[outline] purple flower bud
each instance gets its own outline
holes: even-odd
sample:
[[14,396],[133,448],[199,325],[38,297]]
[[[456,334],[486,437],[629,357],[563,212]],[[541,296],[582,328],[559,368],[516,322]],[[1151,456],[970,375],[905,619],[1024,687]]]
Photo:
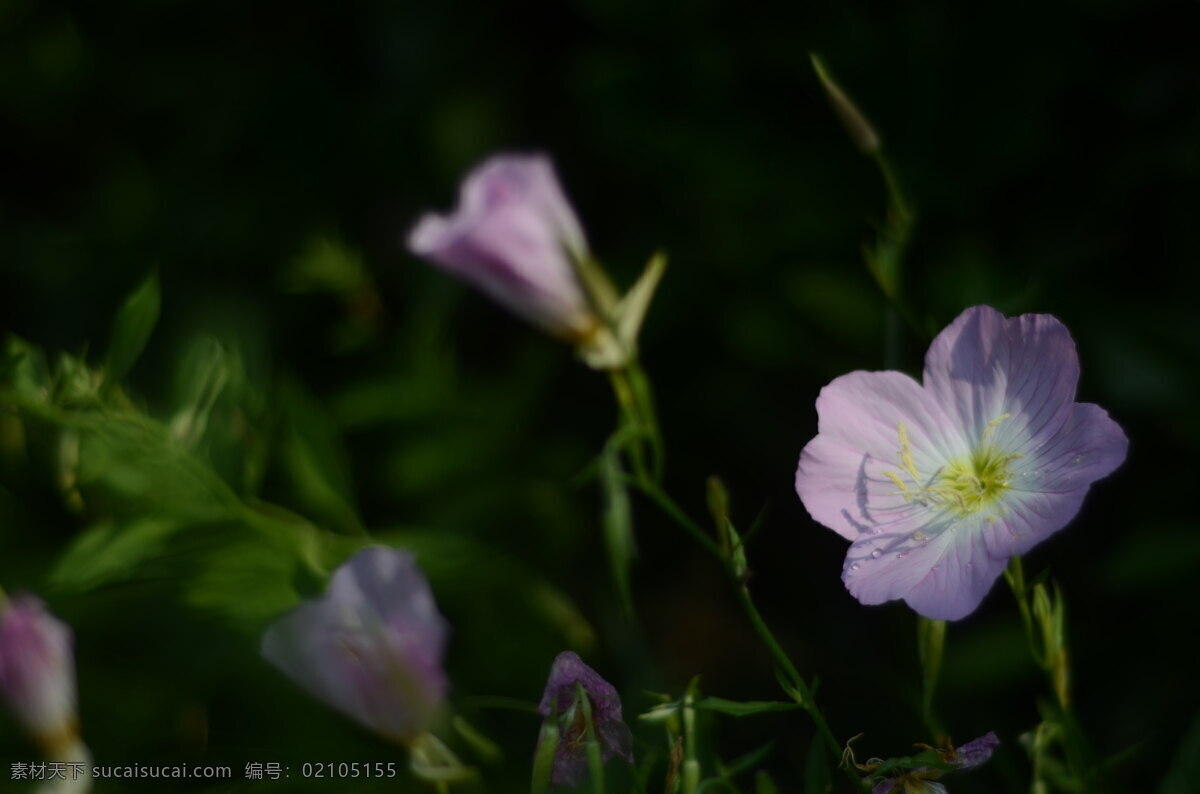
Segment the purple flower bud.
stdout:
[[71,630],[47,611],[40,600],[31,596],[18,596],[0,608],[0,693],[26,730],[45,746],[58,747],[74,737],[77,730],[77,699]]
[[410,553],[376,545],[362,550],[335,571],[327,595],[299,606],[267,629],[262,642],[262,655],[316,697],[386,737],[405,742],[429,728],[441,709],[449,685],[441,665],[449,628],[437,609],[427,581]]
[[547,720],[557,720],[559,727],[559,740],[551,780],[556,785],[576,785],[586,778],[588,768],[587,751],[588,726],[580,695],[581,686],[589,704],[603,763],[617,756],[633,764],[631,733],[623,721],[620,699],[614,687],[587,665],[573,651],[563,651],[554,661],[538,711]]
[[452,274],[478,288],[515,313],[554,334],[579,343],[596,330],[597,322],[577,277],[576,264],[589,257],[583,231],[558,182],[549,159],[543,156],[495,156],[474,169],[462,183],[459,205],[452,215],[425,214],[411,231],[407,243],[412,252],[436,263]]

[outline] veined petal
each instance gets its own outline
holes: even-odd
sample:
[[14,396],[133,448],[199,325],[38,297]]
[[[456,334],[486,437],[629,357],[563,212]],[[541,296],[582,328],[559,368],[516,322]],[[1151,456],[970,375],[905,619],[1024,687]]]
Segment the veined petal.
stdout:
[[1043,493],[1059,493],[1088,488],[1093,482],[1110,474],[1124,461],[1128,447],[1128,440],[1124,432],[1103,408],[1089,403],[1074,403],[1069,419],[1057,434],[1039,434],[1031,438],[1023,458],[1014,461],[1013,489]]
[[968,614],[977,607],[1005,566],[1007,557],[996,557],[990,553],[979,528],[982,519],[975,516],[953,517],[947,510],[917,530],[868,536],[850,546],[843,569],[843,580],[851,594],[862,603],[870,605],[903,598],[918,614],[934,619],[955,620]]
[[[813,518],[851,540],[876,531],[892,531],[909,520],[915,508],[904,493],[914,493],[949,460],[966,453],[948,417],[916,381],[900,372],[856,372],[841,376],[825,387],[817,399],[819,434],[802,451],[795,479],[797,492]],[[918,478],[913,477],[904,459],[905,442]]]
[[926,355],[923,384],[937,402],[952,416],[969,444],[975,445],[989,432],[994,443],[1012,452],[1023,452],[1010,440],[1055,434],[1070,417],[1079,373],[1078,358],[1073,340],[1064,325],[1051,315],[1028,314],[1010,319],[988,306],[975,306],[963,312],[935,338]]
[[1093,404],[1075,404],[1071,417],[1059,433],[1032,446],[1030,454],[1013,462],[1012,486],[1002,500],[1003,507],[995,513],[996,521],[985,526],[988,547],[993,555],[1019,556],[1067,525],[1077,514],[1092,483],[1114,471],[1126,457],[1128,441],[1123,431],[1104,410]]

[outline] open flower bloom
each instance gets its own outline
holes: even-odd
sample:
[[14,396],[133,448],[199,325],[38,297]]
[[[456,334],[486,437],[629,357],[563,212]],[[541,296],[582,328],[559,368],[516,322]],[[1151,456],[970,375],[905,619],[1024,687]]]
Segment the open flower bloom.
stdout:
[[1021,555],[1069,522],[1077,513],[1091,484],[1115,470],[1125,457],[1128,442],[1121,428],[1098,405],[1073,402],[1080,369],[1074,344],[1066,328],[1052,316],[1031,314],[1009,319],[986,305],[968,309],[937,336],[926,355],[923,384],[900,372],[854,372],[833,380],[817,399],[818,435],[803,448],[796,476],[796,490],[812,517],[852,542],[841,575],[851,594],[866,605],[901,599],[928,618],[955,620],[974,611],[1012,556]]
[[507,308],[553,334],[577,343],[591,335],[599,326],[579,281],[577,266],[589,256],[583,231],[557,180],[550,161],[544,156],[493,156],[471,172],[463,182],[458,208],[449,216],[426,214],[409,233],[408,246],[413,253],[431,260],[455,276],[479,288]]
[[[935,780],[943,775],[946,771],[927,766],[923,766],[880,781],[873,786],[871,794],[947,794],[946,787]],[[967,771],[987,761],[1001,742],[993,731],[954,750],[937,750],[940,759],[955,771]]]
[[633,763],[631,732],[623,720],[620,700],[615,688],[587,665],[573,651],[563,651],[554,661],[538,711],[548,721],[556,721],[560,738],[555,755],[551,780],[556,785],[574,786],[586,779],[588,770],[587,747],[589,728],[580,690],[587,700],[604,764],[614,757]]
[[268,628],[262,640],[262,655],[314,696],[386,737],[406,743],[430,726],[442,706],[448,686],[441,664],[449,628],[437,609],[426,579],[410,553],[376,545],[360,551],[335,571],[327,595],[297,607]]
[[18,596],[0,607],[0,693],[24,728],[52,753],[75,742],[78,728],[76,683],[71,630],[47,611],[42,602],[31,596]]

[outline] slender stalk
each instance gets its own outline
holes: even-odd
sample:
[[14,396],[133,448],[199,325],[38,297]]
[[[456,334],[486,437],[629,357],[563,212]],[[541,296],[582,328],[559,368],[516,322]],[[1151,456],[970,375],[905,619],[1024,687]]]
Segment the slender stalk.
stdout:
[[[782,672],[793,691],[788,693],[801,705],[811,718],[833,757],[841,761],[842,747],[813,698],[809,687],[772,632],[753,601],[748,589],[734,570],[729,558],[721,552],[719,545],[706,533],[660,488],[651,484],[632,480],[631,484],[638,488],[706,550],[721,562],[723,568],[733,584],[739,602],[756,633],[769,651],[776,666]],[[859,790],[865,790],[865,785],[854,773],[852,769],[845,768],[846,775]]]
[[1022,561],[1019,555],[1011,558],[1004,574],[1016,600],[1027,640],[1027,644],[1038,666],[1044,669],[1046,665],[1044,652],[1036,646],[1033,617],[1028,601],[1026,585]]

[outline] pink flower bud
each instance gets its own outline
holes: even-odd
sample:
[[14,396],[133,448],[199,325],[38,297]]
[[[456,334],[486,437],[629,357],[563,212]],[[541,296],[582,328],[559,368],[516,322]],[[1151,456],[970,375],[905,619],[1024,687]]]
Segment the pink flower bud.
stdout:
[[507,308],[553,334],[577,343],[585,339],[597,328],[597,320],[591,310],[577,274],[577,266],[589,256],[583,231],[559,184],[549,159],[543,156],[493,156],[471,172],[462,183],[458,208],[450,215],[425,214],[409,234],[408,245],[413,253],[432,261],[454,275],[480,289]]

